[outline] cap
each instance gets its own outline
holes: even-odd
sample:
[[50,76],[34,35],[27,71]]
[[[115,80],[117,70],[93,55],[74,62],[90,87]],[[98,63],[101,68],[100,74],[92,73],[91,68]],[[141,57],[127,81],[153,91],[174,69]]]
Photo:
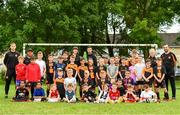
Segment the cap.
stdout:
[[32,48],[28,48],[27,52],[28,51],[33,51]]
[[63,69],[61,68],[57,68],[57,71],[63,71]]
[[78,50],[78,47],[73,47],[73,50],[76,49]]

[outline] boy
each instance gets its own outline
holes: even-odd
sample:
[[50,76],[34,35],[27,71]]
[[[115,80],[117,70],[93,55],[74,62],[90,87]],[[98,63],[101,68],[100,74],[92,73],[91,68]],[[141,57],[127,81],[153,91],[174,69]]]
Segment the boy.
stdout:
[[108,102],[111,103],[117,103],[121,102],[120,92],[117,90],[117,86],[114,82],[112,85],[112,89],[110,89],[108,97]]
[[[57,73],[58,72],[57,69],[60,68],[64,71],[65,71],[65,67],[67,66],[63,63],[63,58],[64,57],[60,56],[58,58],[58,63],[55,64],[54,69],[55,73],[54,71],[54,79],[58,76]],[[65,77],[65,76],[64,75],[64,77]]]
[[65,97],[65,93],[64,84],[63,72],[64,73],[62,68],[58,68],[58,77],[55,79],[58,92],[59,92],[60,98],[62,101]]
[[145,81],[145,84],[147,84],[151,87],[152,87],[153,79],[153,68],[151,66],[151,60],[147,59],[149,60],[146,60],[146,67],[143,69],[142,76]]
[[65,78],[64,83],[64,87],[66,92],[68,84],[70,84],[70,82],[73,86],[75,90],[77,85],[76,84],[76,80],[73,76],[73,70],[71,69],[67,69],[67,76],[69,77]]
[[151,102],[156,102],[157,101],[157,97],[155,93],[151,90],[151,87],[150,89],[148,84],[145,84],[144,87],[144,92],[143,90],[140,96],[140,102],[150,103]]
[[120,93],[120,97],[121,96],[125,95],[126,91],[125,93],[125,88],[124,88],[122,80],[118,80],[116,83],[117,87],[117,89]]
[[48,98],[47,97],[48,102],[57,102],[61,99],[58,97],[60,97],[58,92],[57,89],[56,85],[53,85],[50,90],[50,92]]
[[134,94],[133,90],[133,86],[129,84],[128,83],[127,90],[127,91],[125,95],[124,96],[124,102],[129,103],[135,103],[140,99]]
[[73,87],[73,84],[69,83],[71,84],[68,84],[67,89],[65,93],[65,98],[66,96],[65,101],[67,101],[68,103],[72,103],[76,102],[75,91]]
[[169,98],[168,92],[166,88],[165,80],[165,76],[166,72],[164,66],[162,66],[162,59],[161,58],[157,58],[157,62],[156,60],[157,66],[155,70],[154,75],[155,80],[154,83],[155,89],[157,96],[158,102],[160,102],[159,87],[163,88],[164,90],[164,100],[168,100]]
[[119,73],[120,79],[126,78],[125,77],[125,71],[128,70],[128,66],[126,64],[126,59],[127,58],[123,57],[121,59],[121,65],[119,67]]
[[75,58],[72,54],[70,57],[70,62],[66,67],[66,72],[68,69],[72,69],[73,71],[73,75],[76,79],[78,67],[75,63]]
[[134,85],[134,81],[133,80],[130,76],[130,72],[131,71],[127,70],[125,72],[125,78],[123,80],[123,85],[126,91],[127,89],[127,85],[129,84]]
[[144,75],[142,73],[145,66],[145,65],[142,61],[142,57],[140,56],[136,58],[138,62],[137,63],[136,65],[135,63],[135,67],[136,81],[136,88],[135,88],[138,95],[140,97],[141,92],[143,84],[143,79],[142,75]]
[[24,81],[20,81],[20,86],[16,91],[16,96],[14,97],[13,98],[14,101],[21,102],[28,101],[29,99],[29,92],[25,87],[25,82]]
[[45,77],[46,69],[46,64],[44,60],[42,60],[43,56],[43,52],[41,51],[40,50],[37,54],[37,58],[39,58],[34,62],[37,63],[39,65],[41,74],[41,81],[42,83]]
[[84,58],[80,58],[80,66],[78,68],[78,76],[81,82],[84,77],[84,72],[88,70],[88,68],[89,67],[85,66],[85,59]]
[[31,90],[31,98],[33,98],[34,86],[35,88],[36,83],[40,81],[41,79],[41,74],[39,65],[36,63],[35,62],[35,57],[32,57],[30,61],[32,62],[27,66],[26,72],[26,76],[25,74],[26,78],[26,82],[28,86],[28,89]]
[[68,60],[69,54],[67,51],[64,51],[62,55],[63,59],[63,63],[64,63],[66,67],[69,62],[69,58]]
[[19,56],[18,59],[19,63],[20,64],[16,65],[15,71],[16,69],[16,87],[17,89],[20,85],[20,81],[25,81],[26,80],[25,76],[26,72],[26,65],[22,62],[24,62],[24,57],[23,56]]
[[97,73],[96,74],[98,81],[100,78],[100,73],[102,70],[106,71],[106,68],[104,64],[104,59],[102,58],[99,59],[99,64],[97,68]]
[[96,96],[97,96],[94,91],[89,88],[88,84],[83,84],[82,88],[83,86],[83,91],[82,100],[83,100],[87,103],[91,102],[95,102],[96,100]]
[[107,74],[105,70],[101,70],[100,73],[100,79],[98,81],[98,88],[100,92],[102,90],[102,86],[107,83],[109,83],[109,81],[107,77]]
[[108,84],[104,84],[104,85],[102,89],[99,94],[97,101],[97,103],[107,103],[108,101],[108,93],[109,89]]
[[34,102],[36,102],[45,101],[46,100],[45,95],[44,89],[42,87],[41,82],[37,82],[36,87],[34,91],[33,96]]
[[111,57],[110,60],[110,64],[107,68],[107,74],[110,80],[113,79],[115,79],[116,81],[118,73],[118,68],[119,67],[115,66],[114,61],[114,57]]
[[50,88],[51,86],[54,82],[54,77],[53,79],[54,75],[54,71],[55,63],[53,61],[53,55],[49,54],[51,55],[48,55],[48,62],[46,64],[46,77],[47,75],[46,80],[47,88],[46,93],[48,98]]

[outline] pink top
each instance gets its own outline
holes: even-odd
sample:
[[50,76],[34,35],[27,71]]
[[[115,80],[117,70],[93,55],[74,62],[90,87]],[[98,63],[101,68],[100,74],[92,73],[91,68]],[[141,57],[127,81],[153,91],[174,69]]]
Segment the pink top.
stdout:
[[135,83],[136,81],[135,69],[135,65],[134,67],[133,65],[129,67],[130,72],[130,76],[133,80]]

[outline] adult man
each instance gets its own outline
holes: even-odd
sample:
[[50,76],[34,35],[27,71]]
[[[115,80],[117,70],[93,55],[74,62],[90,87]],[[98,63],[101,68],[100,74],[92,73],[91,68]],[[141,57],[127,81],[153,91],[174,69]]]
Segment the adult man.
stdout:
[[91,58],[93,59],[93,62],[96,67],[97,65],[97,59],[95,55],[93,53],[92,47],[88,47],[87,50],[88,55],[88,59]]
[[27,54],[24,59],[24,64],[28,65],[29,63],[30,65],[30,60],[32,56],[33,58],[33,51],[30,47],[27,51]]
[[164,48],[164,52],[161,56],[163,63],[164,66],[166,70],[165,80],[167,91],[168,89],[168,80],[170,80],[171,87],[172,91],[172,100],[175,100],[176,98],[176,92],[175,77],[175,68],[177,60],[177,59],[174,53],[171,52],[169,47],[168,45],[164,45],[163,48]]
[[15,43],[11,43],[10,46],[10,51],[6,53],[4,60],[4,64],[6,67],[7,69],[6,76],[5,80],[6,78],[5,89],[5,98],[9,98],[8,97],[9,88],[10,86],[11,81],[12,77],[15,83],[16,79],[16,74],[15,67],[18,63],[18,56],[20,55],[19,52],[16,51],[16,45]]

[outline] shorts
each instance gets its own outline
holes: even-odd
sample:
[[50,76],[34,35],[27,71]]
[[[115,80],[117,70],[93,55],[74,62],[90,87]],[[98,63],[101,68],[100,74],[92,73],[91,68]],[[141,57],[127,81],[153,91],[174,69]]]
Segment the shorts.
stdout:
[[160,88],[158,87],[162,88],[166,88],[165,80],[164,80],[160,83],[157,81],[154,82],[154,87],[156,88]]
[[54,75],[48,75],[46,80],[46,84],[53,84],[54,83],[53,76]]
[[144,81],[144,84],[148,84],[151,88],[152,87],[153,81],[153,79],[150,79],[149,82]]
[[34,87],[35,89],[37,82],[28,82],[26,85],[26,87],[30,88]]
[[144,81],[136,81],[136,84],[134,85],[143,85],[144,83]]

